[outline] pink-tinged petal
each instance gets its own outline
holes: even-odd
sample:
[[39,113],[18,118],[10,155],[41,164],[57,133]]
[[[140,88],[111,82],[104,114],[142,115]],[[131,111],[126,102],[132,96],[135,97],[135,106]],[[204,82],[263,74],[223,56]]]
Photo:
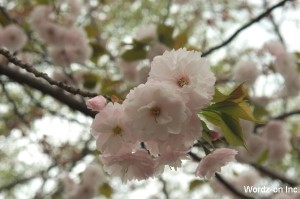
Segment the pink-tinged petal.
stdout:
[[141,85],[130,91],[123,103],[124,108],[127,115],[129,119],[129,123],[131,123],[135,130],[135,131],[140,133],[140,141],[144,141],[157,140],[157,141],[166,140],[169,134],[180,134],[186,127],[189,120],[190,114],[190,110],[185,106],[184,102],[179,94],[170,87],[167,83],[162,83],[149,81],[145,84]]
[[98,149],[103,153],[110,154],[114,154],[126,151],[135,148],[137,137],[133,131],[130,124],[128,126],[128,116],[124,112],[124,108],[121,104],[115,103],[108,103],[102,110],[102,111],[97,114],[92,124],[91,130],[92,134],[97,140],[96,144]]
[[176,90],[181,94],[184,99],[187,99],[188,103],[186,105],[192,110],[198,110],[207,106],[210,102],[214,93],[214,85],[216,79],[214,75],[210,70],[209,64],[205,58],[202,58],[199,52],[192,51],[188,51],[184,48],[182,49],[167,51],[161,56],[156,56],[151,64],[151,69],[148,80],[157,81],[170,84],[173,87],[172,90]]
[[222,166],[224,166],[228,163],[232,161],[235,161],[235,157],[237,154],[239,152],[233,149],[225,148],[220,148],[218,149],[204,157],[200,162],[196,170],[196,176],[198,176],[202,178],[205,178],[210,179],[214,174],[216,172],[220,170]]
[[173,151],[169,150],[165,152],[161,154],[160,155],[157,159],[156,162],[156,167],[155,167],[157,175],[162,173],[164,169],[165,166],[169,166],[174,168],[176,171],[180,166],[181,168],[182,160],[186,160],[190,158],[187,156],[187,152],[189,151]]
[[147,152],[142,150],[140,150],[134,153],[128,153],[117,155],[100,155],[100,158],[104,166],[104,170],[111,175],[113,175],[118,176],[122,178],[123,182],[125,182],[129,180],[141,180],[146,179],[153,176],[154,174],[155,162]]

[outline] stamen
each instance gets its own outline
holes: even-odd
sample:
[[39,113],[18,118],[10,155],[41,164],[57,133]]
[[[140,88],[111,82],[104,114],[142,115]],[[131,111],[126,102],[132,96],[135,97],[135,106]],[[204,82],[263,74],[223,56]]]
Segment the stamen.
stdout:
[[121,136],[122,134],[122,129],[118,126],[117,126],[113,128],[113,132],[116,136],[117,135]]
[[150,114],[155,117],[155,118],[159,116],[161,111],[159,107],[154,107],[150,109]]
[[188,78],[184,77],[180,78],[177,82],[178,86],[181,87],[182,87],[189,84],[189,82]]

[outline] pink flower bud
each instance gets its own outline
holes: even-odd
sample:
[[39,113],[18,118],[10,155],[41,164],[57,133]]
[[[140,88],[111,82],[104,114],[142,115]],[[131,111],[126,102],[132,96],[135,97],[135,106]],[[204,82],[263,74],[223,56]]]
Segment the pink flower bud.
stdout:
[[219,132],[215,131],[211,131],[210,138],[211,136],[212,141],[215,141],[221,138],[222,136]]
[[86,103],[86,106],[90,109],[94,111],[98,111],[98,112],[103,109],[106,105],[106,99],[102,96],[97,96],[93,98],[88,100]]

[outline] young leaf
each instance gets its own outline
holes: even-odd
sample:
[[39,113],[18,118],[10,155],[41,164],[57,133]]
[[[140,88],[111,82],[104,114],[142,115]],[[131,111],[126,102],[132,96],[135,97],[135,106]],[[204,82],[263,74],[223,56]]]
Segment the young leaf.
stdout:
[[221,128],[223,136],[224,136],[226,140],[230,145],[239,146],[245,146],[243,139],[243,134],[242,129],[239,122],[237,118],[232,117],[232,116],[225,113],[221,113],[209,111],[203,111],[202,114],[208,121],[217,126]]
[[100,188],[99,186],[99,190],[98,190],[101,195],[106,196],[106,198],[111,198],[111,197],[113,193],[113,189],[108,183],[104,183]]
[[100,56],[101,56],[107,53],[106,49],[102,46],[101,46],[99,42],[94,42],[90,44],[93,50],[93,53],[91,59],[94,63],[97,63]]
[[98,76],[94,74],[90,73],[86,74],[84,74],[83,79],[84,77],[84,81],[83,86],[88,89],[92,89],[95,88],[96,84],[97,85],[98,80]]
[[255,122],[259,123],[258,122],[254,116],[249,105],[244,101],[238,103],[230,101],[224,101],[212,105],[208,108],[211,110],[212,110],[228,114],[238,119],[239,118]]
[[201,120],[201,124],[203,129],[202,136],[203,140],[210,144],[213,148],[214,147],[212,143],[210,135],[210,131],[207,126],[203,120]]
[[142,59],[146,58],[147,52],[144,48],[135,48],[128,50],[124,52],[121,56],[125,61],[133,61]]
[[194,180],[190,182],[189,187],[189,191],[191,191],[195,190],[195,189],[203,184],[203,181],[201,180]]
[[157,31],[158,37],[160,42],[171,48],[173,48],[174,44],[174,41],[172,37],[173,35],[174,28],[171,26],[166,25],[164,24],[160,24],[159,26],[158,24]]
[[216,103],[224,101],[229,97],[227,96],[222,93],[216,88],[215,89],[215,94],[214,94],[212,102],[216,102]]
[[243,133],[239,120],[235,118],[230,115],[223,113],[221,117],[222,117],[223,121],[222,125],[220,127],[226,140],[227,140],[229,144],[237,146],[245,146],[245,144],[243,138]]
[[184,47],[188,40],[188,37],[187,32],[182,32],[182,33],[178,35],[175,39],[174,49],[178,49]]
[[243,88],[243,84],[241,84],[238,86],[230,93],[228,98],[226,99],[228,100],[236,102],[241,102],[248,94],[247,90],[244,86]]
[[98,27],[91,24],[88,25],[84,27],[84,28],[89,38],[90,37],[95,37],[99,35],[100,34],[99,31]]
[[264,151],[259,157],[256,162],[256,164],[260,165],[268,159],[269,154],[269,150],[265,149],[267,150],[264,150]]

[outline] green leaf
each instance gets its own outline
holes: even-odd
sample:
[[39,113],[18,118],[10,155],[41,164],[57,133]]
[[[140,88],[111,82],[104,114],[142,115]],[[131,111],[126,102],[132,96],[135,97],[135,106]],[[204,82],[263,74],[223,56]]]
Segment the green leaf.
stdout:
[[102,195],[108,197],[106,198],[111,198],[112,194],[113,194],[113,190],[111,186],[107,183],[105,183],[100,187],[99,188],[99,193]]
[[174,44],[174,41],[172,37],[173,35],[174,28],[171,26],[170,26],[163,24],[159,24],[157,28],[157,32],[158,36],[160,42],[171,48],[173,48]]
[[54,1],[52,0],[36,0],[37,4],[41,4],[48,5]]
[[230,101],[222,101],[224,102],[217,103],[210,106],[209,105],[209,109],[220,112],[228,114],[237,119],[239,118],[259,123],[254,116],[249,105],[244,101],[238,103]]
[[217,126],[221,128],[222,133],[226,140],[230,145],[239,146],[245,146],[245,144],[243,140],[243,133],[238,119],[230,115],[225,113],[221,113],[210,111],[203,111],[202,114],[208,121]]
[[300,52],[296,52],[294,53],[298,60],[299,58],[300,60]]
[[2,26],[6,26],[10,24],[11,23],[9,19],[8,20],[7,16],[4,16],[6,15],[2,12],[0,12],[0,23]]
[[269,154],[269,150],[265,149],[267,150],[264,150],[264,151],[259,157],[256,162],[259,166],[260,165],[268,159]]
[[248,94],[247,90],[244,86],[243,88],[243,84],[238,85],[231,93],[230,93],[228,98],[225,100],[228,100],[236,102],[241,102]]
[[194,180],[190,182],[189,186],[189,190],[190,192],[194,190],[203,184],[203,181],[199,180]]
[[88,73],[83,75],[84,81],[83,86],[88,89],[92,89],[95,88],[95,87],[97,84],[99,78],[98,77],[98,76],[92,73]]
[[91,43],[91,46],[93,50],[93,53],[91,59],[93,62],[97,64],[99,57],[107,53],[105,48],[98,43],[100,42],[93,42],[95,43]]
[[146,38],[142,40],[137,41],[139,40],[133,40],[133,44],[131,44],[135,47],[133,48],[143,48],[145,46],[150,44],[153,39],[151,38]]
[[94,25],[90,24],[84,27],[84,28],[89,38],[90,37],[95,37],[99,35],[100,33],[98,27]]
[[237,146],[245,146],[245,144],[243,138],[243,132],[239,121],[235,118],[230,115],[223,113],[222,116],[221,116],[224,122],[220,127],[226,140],[227,140],[229,144]]
[[174,49],[178,49],[184,47],[186,44],[188,40],[188,36],[187,32],[183,32],[176,37],[174,43],[175,41],[174,45]]
[[227,96],[222,93],[216,88],[215,87],[215,92],[212,102],[216,102],[216,103],[224,101],[229,97]]
[[143,59],[145,59],[147,55],[147,51],[143,48],[134,48],[129,50],[128,50],[124,52],[121,56],[125,61],[133,61]]
[[222,121],[223,122],[219,115],[217,115],[219,114],[214,112],[208,111],[202,111],[201,113],[208,121],[217,126],[221,126]]
[[215,89],[215,93],[212,101],[217,103],[225,101],[230,101],[238,103],[239,102],[243,101],[244,99],[248,94],[247,88],[243,87],[243,84],[240,84],[231,92],[227,95],[222,93],[216,88]]
[[203,129],[202,135],[202,139],[208,143],[213,147],[214,147],[212,143],[212,141],[210,135],[210,131],[207,126],[205,122],[202,120],[201,121],[201,125]]
[[262,118],[267,118],[269,115],[269,113],[265,107],[259,106],[254,106],[253,115],[260,120],[264,119]]

